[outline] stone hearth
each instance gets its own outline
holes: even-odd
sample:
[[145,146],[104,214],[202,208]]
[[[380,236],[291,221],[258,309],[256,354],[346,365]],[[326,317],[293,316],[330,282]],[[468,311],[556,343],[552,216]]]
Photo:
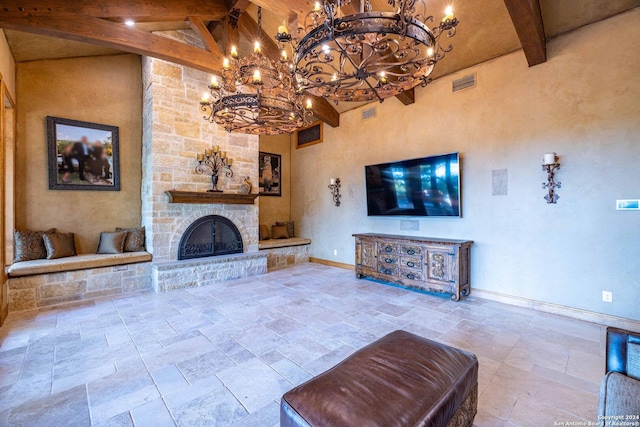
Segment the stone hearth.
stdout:
[[[195,174],[196,155],[216,144],[233,159],[233,178],[221,177],[218,186],[226,192],[237,193],[243,180],[247,175],[257,185],[259,143],[258,136],[227,133],[216,125],[203,120],[198,101],[210,78],[206,73],[157,59],[145,57],[143,61],[144,108],[143,129],[142,220],[147,232],[147,250],[153,254],[153,288],[158,291],[203,285],[229,279],[266,273],[266,255],[258,253],[258,204],[194,204],[170,203],[169,197],[165,192],[171,190],[204,192],[211,187],[211,176]],[[180,238],[188,226],[198,219],[210,215],[219,215],[231,220],[237,227],[242,237],[244,253],[223,258],[215,257],[177,262]],[[161,34],[195,45],[199,43],[192,33],[176,31]],[[186,267],[193,272],[193,278],[185,279],[181,274]]]

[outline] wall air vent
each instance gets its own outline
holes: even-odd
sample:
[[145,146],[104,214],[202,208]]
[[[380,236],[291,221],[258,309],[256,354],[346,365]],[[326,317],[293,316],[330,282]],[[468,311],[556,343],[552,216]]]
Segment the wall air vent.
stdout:
[[452,81],[452,92],[456,92],[464,89],[471,88],[476,86],[476,74],[474,73]]
[[366,120],[372,118],[376,116],[376,108],[374,107],[370,108],[369,108],[362,111],[362,120]]

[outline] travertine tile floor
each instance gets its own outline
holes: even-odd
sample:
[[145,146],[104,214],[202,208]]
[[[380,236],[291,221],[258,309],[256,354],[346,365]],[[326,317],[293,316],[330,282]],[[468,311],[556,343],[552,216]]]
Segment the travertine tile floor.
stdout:
[[442,296],[426,295],[365,280],[356,280],[350,271],[307,263],[253,278],[225,282],[218,285],[162,294],[147,292],[113,297],[75,305],[11,314],[0,332],[0,425],[19,426],[224,426],[277,426],[280,396],[290,388],[333,366],[353,351],[398,328],[472,351],[480,361],[478,426],[550,426],[563,421],[594,421],[596,416],[598,385],[604,369],[604,327],[471,297],[457,304]]

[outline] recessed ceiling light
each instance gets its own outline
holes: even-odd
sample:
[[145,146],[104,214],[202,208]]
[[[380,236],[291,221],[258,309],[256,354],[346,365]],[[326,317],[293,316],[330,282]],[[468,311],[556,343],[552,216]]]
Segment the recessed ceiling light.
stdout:
[[134,21],[130,19],[129,19],[124,22],[126,26],[133,27],[135,25],[135,21]]

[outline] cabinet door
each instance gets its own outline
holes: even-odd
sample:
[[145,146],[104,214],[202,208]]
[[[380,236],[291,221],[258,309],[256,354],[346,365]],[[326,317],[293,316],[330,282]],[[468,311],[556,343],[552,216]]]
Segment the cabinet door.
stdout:
[[431,281],[445,284],[449,284],[454,281],[454,276],[452,273],[452,269],[455,264],[455,252],[453,254],[446,250],[433,249],[429,248],[427,253],[426,266],[427,279]]
[[376,268],[375,261],[376,261],[375,254],[376,256],[375,242],[364,240],[360,240],[357,246],[359,249],[356,255],[356,262],[359,266],[373,270],[377,269]]

